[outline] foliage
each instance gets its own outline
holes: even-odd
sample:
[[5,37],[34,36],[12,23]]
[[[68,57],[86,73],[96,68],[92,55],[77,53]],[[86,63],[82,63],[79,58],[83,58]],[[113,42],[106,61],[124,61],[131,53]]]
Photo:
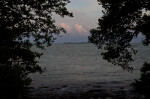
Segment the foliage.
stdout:
[[[69,0],[1,0],[0,3],[0,34],[1,32],[0,41],[0,95],[5,90],[8,96],[15,88],[15,91],[19,93],[20,87],[22,88],[28,85],[29,85],[30,80],[27,76],[28,74],[38,72],[42,73],[42,68],[38,65],[38,61],[36,61],[36,58],[41,58],[39,57],[43,54],[31,50],[31,48],[34,44],[38,48],[44,49],[43,43],[48,45],[46,46],[50,46],[52,42],[56,39],[54,35],[59,35],[60,32],[64,32],[66,31],[62,28],[55,25],[55,21],[52,17],[52,14],[57,14],[61,16],[61,17],[68,16],[72,17],[72,13],[68,12],[67,8],[65,7],[68,2],[69,4]],[[9,87],[14,87],[11,91]]]
[[102,54],[104,59],[114,64],[114,65],[118,65],[122,67],[123,69],[132,70],[132,67],[129,66],[129,63],[135,60],[131,57],[137,52],[130,44],[133,39],[138,37],[139,34],[141,34],[146,37],[145,38],[143,41],[144,46],[145,45],[149,45],[150,41],[150,33],[149,29],[150,25],[150,12],[149,14],[150,8],[150,1],[148,0],[98,0],[99,4],[104,8],[103,12],[103,16],[98,20],[98,27],[95,29],[90,30],[91,36],[89,36],[89,41],[90,43],[94,43],[98,48],[102,48],[105,50]]
[[139,80],[135,80],[135,81],[136,82],[132,83],[133,89],[133,91],[139,93],[139,94],[143,94],[145,97],[145,99],[150,99],[150,93],[149,95],[150,89],[150,63],[145,63],[141,69],[140,68],[141,74],[141,76]]
[[27,76],[26,72],[23,70],[22,69],[19,65],[14,66],[14,64],[12,68],[12,65],[5,65],[7,66],[1,65],[0,68],[0,82],[1,80],[0,85],[0,96],[2,99],[4,98],[8,99],[13,97],[14,98],[18,98],[22,93],[23,95],[23,93],[28,85],[31,83],[31,79],[28,77]]

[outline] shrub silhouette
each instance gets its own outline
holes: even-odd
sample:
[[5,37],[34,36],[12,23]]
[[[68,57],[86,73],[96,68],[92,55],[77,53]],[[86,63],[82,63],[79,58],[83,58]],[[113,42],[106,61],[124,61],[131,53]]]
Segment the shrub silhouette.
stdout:
[[9,65],[11,66],[6,65],[8,66],[0,66],[0,96],[2,99],[5,98],[3,99],[7,98],[5,99],[9,98],[7,99],[12,98],[17,98],[15,99],[19,98],[20,95],[23,94],[23,93],[28,85],[31,83],[31,80],[23,70],[18,66],[11,67],[13,66]]
[[145,96],[145,99],[150,99],[150,63],[144,63],[143,67],[140,69],[141,73],[141,75],[140,79],[137,80],[137,78],[133,84],[132,82],[133,90],[133,91],[143,95]]

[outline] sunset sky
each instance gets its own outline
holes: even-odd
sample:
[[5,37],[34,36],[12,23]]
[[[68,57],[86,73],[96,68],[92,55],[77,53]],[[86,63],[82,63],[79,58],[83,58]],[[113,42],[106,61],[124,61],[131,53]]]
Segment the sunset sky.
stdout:
[[88,36],[90,35],[89,30],[93,28],[96,28],[98,23],[98,17],[99,19],[102,15],[102,7],[99,5],[98,4],[97,0],[69,0],[72,2],[68,4],[67,7],[70,12],[73,12],[74,17],[70,18],[69,17],[61,18],[60,16],[56,15],[54,15],[55,20],[57,25],[58,25],[66,29],[67,33],[66,34],[62,34],[61,33],[62,37],[58,37],[55,43],[72,42],[84,42],[88,41]]
[[[98,4],[97,0],[69,0],[72,2],[68,4],[67,7],[70,12],[72,12],[74,17],[69,17],[61,18],[60,16],[56,15],[53,16],[55,20],[57,25],[62,27],[66,29],[66,34],[62,33],[61,36],[62,37],[57,37],[57,41],[56,39],[55,43],[73,42],[87,42],[88,40],[88,36],[90,35],[89,30],[97,27],[98,25],[98,19],[103,15],[102,12],[103,9],[101,5]],[[143,38],[144,37],[140,34],[137,39],[133,39],[132,41],[133,43],[140,42]]]

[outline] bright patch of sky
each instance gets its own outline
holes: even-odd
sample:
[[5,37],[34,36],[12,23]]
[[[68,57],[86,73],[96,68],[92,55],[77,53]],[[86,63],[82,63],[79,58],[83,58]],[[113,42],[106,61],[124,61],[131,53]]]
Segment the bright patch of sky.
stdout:
[[54,42],[56,43],[73,42],[84,42],[88,41],[88,36],[90,35],[89,30],[93,28],[96,28],[98,23],[98,19],[102,16],[102,7],[99,5],[98,4],[97,0],[69,0],[72,2],[67,5],[68,10],[73,13],[74,17],[70,18],[70,17],[61,18],[60,16],[56,15],[52,16],[55,18],[56,24],[66,29],[67,33],[65,34],[60,34],[63,36],[56,38],[58,39]]

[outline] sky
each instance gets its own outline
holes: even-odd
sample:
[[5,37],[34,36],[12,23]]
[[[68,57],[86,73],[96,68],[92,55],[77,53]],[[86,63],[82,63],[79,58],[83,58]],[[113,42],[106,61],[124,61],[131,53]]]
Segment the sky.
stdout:
[[[87,42],[88,40],[88,36],[90,36],[90,34],[89,30],[98,27],[98,19],[103,16],[102,11],[103,9],[101,5],[98,4],[97,0],[70,0],[71,2],[66,6],[69,12],[72,12],[74,17],[68,17],[62,18],[58,15],[53,15],[54,20],[55,19],[57,27],[58,26],[59,26],[63,27],[66,31],[66,33],[61,33],[60,37],[57,37],[57,38],[54,43],[74,42]],[[141,41],[143,38],[144,37],[140,34],[138,37],[138,38],[132,40],[131,43],[134,43],[141,42]]]
[[70,0],[71,2],[66,6],[69,12],[72,12],[74,17],[69,17],[61,18],[60,16],[56,15],[53,16],[56,22],[56,25],[60,26],[66,29],[66,34],[62,33],[61,32],[61,36],[56,39],[55,43],[73,42],[87,42],[88,40],[88,36],[90,35],[89,30],[97,27],[98,21],[98,20],[102,15],[102,7],[99,5],[98,4],[97,0]]

